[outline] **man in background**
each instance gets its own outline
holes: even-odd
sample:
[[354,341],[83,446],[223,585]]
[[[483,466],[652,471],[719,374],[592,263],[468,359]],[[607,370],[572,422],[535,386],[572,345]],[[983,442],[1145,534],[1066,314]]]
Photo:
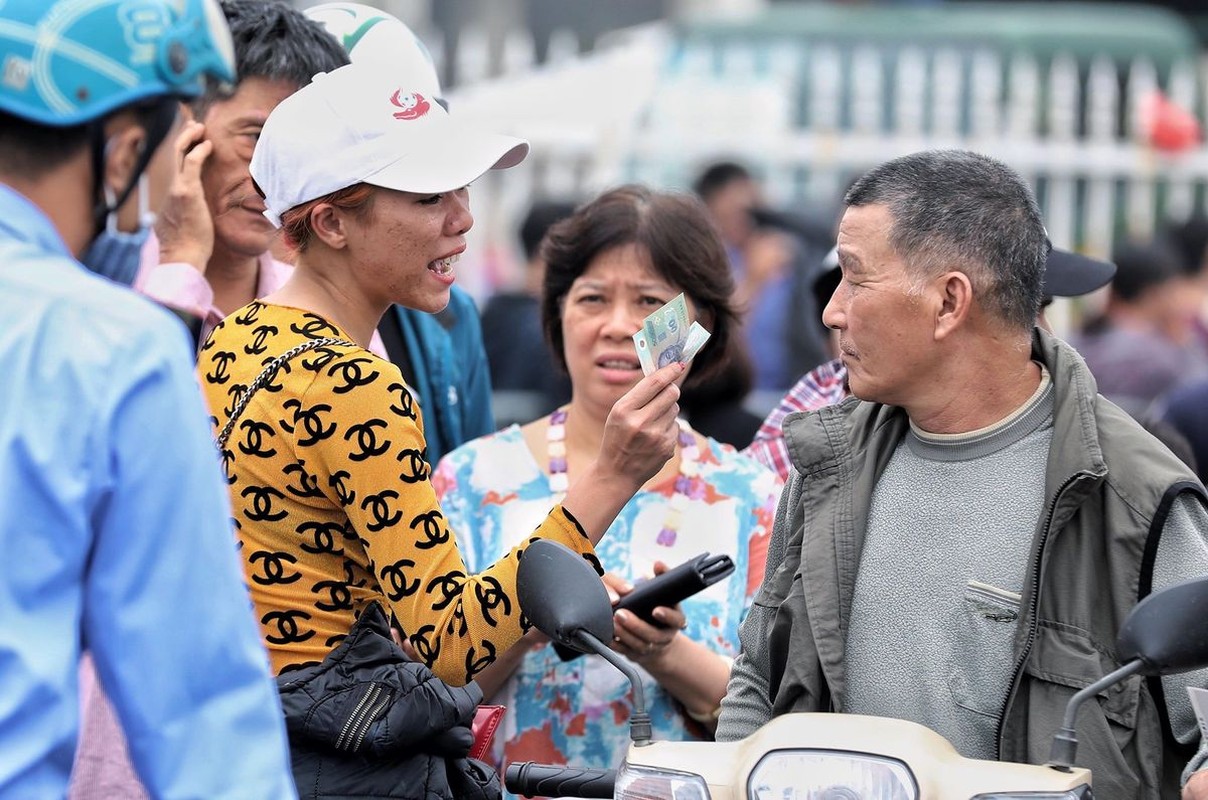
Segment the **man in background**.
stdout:
[[692,187],[704,202],[724,242],[736,282],[736,298],[743,309],[746,348],[754,369],[754,389],[761,391],[786,389],[797,376],[826,360],[826,338],[817,325],[818,309],[814,307],[809,281],[833,239],[831,226],[818,223],[806,216],[782,214],[766,207],[759,184],[749,170],[738,163],[723,161],[706,166]]

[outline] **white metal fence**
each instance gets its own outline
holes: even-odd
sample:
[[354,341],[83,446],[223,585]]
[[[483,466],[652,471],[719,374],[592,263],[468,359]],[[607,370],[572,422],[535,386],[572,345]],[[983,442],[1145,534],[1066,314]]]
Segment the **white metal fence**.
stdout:
[[[533,142],[533,155],[525,167],[482,180],[474,189],[483,239],[510,252],[515,224],[531,200],[543,196],[586,196],[617,182],[636,180],[663,187],[686,188],[701,165],[720,156],[744,161],[764,177],[770,200],[791,207],[831,210],[848,181],[869,167],[896,155],[932,147],[965,147],[1001,158],[1033,181],[1054,243],[1098,255],[1107,254],[1116,236],[1147,236],[1165,219],[1180,219],[1203,206],[1208,176],[1208,149],[1202,143],[1182,153],[1163,153],[1146,142],[1141,113],[1146,100],[1160,89],[1176,104],[1204,119],[1205,62],[1181,62],[1162,73],[1145,59],[1123,64],[1102,57],[1084,64],[1067,55],[1041,60],[1025,53],[1002,53],[984,49],[840,47],[802,43],[703,45],[677,42],[668,29],[656,25],[634,32],[584,57],[573,56],[568,37],[553,64],[533,68],[522,33],[504,45],[506,73],[489,79],[471,32],[462,40],[460,74],[484,76],[455,91],[454,112],[478,115],[484,124],[507,128]],[[501,270],[487,274],[487,285],[507,276],[508,257]]]
[[[1098,254],[1107,253],[1115,234],[1145,236],[1164,218],[1182,218],[1193,211],[1208,179],[1208,151],[1201,145],[1180,154],[1164,154],[1146,142],[1141,109],[1162,88],[1173,102],[1202,118],[1201,63],[1177,63],[1163,79],[1148,60],[1119,64],[1102,57],[1081,68],[1072,57],[1059,56],[1044,65],[1031,55],[945,49],[926,51],[909,47],[891,52],[862,47],[847,52],[821,45],[805,53],[784,45],[766,53],[744,47],[688,52],[660,85],[655,103],[677,109],[635,134],[630,171],[640,180],[683,182],[682,166],[716,153],[732,153],[763,167],[772,196],[786,202],[833,203],[850,177],[889,157],[931,147],[964,147],[997,156],[1021,171],[1036,187],[1054,242]],[[731,105],[743,111],[739,126],[730,117],[708,112]]]
[[[1141,109],[1157,89],[1202,122],[1207,108],[1208,61],[1202,58],[1160,70],[1145,58],[1123,63],[1101,57],[1085,63],[1065,54],[1042,60],[1028,54],[957,48],[853,48],[784,42],[761,49],[749,45],[697,46],[677,41],[668,27],[656,25],[629,32],[586,56],[577,56],[567,34],[548,65],[534,66],[525,35],[511,37],[492,63],[480,51],[487,39],[472,32],[461,41],[459,73],[468,80],[454,92],[453,110],[530,139],[534,151],[523,167],[483,178],[473,188],[478,223],[471,251],[486,255],[488,270],[467,271],[471,290],[484,297],[493,286],[515,278],[515,229],[528,205],[538,197],[585,198],[609,185],[633,180],[685,190],[703,164],[720,157],[743,161],[763,176],[770,200],[788,208],[834,209],[849,179],[893,156],[933,147],[963,147],[999,157],[1019,170],[1035,187],[1054,243],[1103,256],[1119,235],[1148,236],[1165,220],[1179,220],[1204,207],[1208,184],[1208,147],[1201,143],[1181,153],[1161,153],[1146,140]],[[1059,302],[1049,314],[1059,332],[1069,331],[1077,308]]]

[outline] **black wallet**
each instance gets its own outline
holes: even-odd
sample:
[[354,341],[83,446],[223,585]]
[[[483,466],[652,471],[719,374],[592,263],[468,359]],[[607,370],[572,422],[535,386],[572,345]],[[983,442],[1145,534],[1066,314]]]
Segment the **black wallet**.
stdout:
[[[728,555],[711,555],[705,552],[657,576],[638,583],[632,591],[621,598],[614,610],[626,609],[650,624],[661,625],[652,616],[653,609],[659,606],[672,607],[731,574],[736,567]],[[579,656],[580,652],[558,645],[554,647],[563,661],[569,661]]]

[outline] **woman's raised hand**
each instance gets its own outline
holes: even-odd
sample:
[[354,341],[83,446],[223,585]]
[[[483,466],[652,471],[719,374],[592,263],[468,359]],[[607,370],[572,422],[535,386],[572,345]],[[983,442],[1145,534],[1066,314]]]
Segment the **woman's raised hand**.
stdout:
[[568,490],[562,506],[578,522],[593,544],[598,542],[621,509],[647,480],[656,475],[674,452],[678,433],[677,425],[679,389],[675,382],[687,368],[678,362],[666,366],[645,377],[615,403],[608,416],[598,456]]
[[679,387],[675,383],[687,367],[677,362],[663,367],[644,378],[615,403],[606,421],[598,462],[600,468],[628,478],[634,482],[634,491],[657,473],[674,453],[678,435]]

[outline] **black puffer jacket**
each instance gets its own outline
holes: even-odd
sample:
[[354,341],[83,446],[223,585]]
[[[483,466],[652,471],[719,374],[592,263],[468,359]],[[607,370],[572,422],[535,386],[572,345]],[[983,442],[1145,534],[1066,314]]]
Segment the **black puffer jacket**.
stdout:
[[355,798],[390,798],[396,800],[498,800],[501,796],[498,775],[487,765],[466,757],[472,742],[470,726],[482,694],[476,683],[456,688],[441,681],[425,665],[409,660],[391,638],[387,618],[380,605],[373,603],[364,611],[344,641],[320,664],[281,674],[277,680],[289,736],[294,777],[301,800],[351,800]]

